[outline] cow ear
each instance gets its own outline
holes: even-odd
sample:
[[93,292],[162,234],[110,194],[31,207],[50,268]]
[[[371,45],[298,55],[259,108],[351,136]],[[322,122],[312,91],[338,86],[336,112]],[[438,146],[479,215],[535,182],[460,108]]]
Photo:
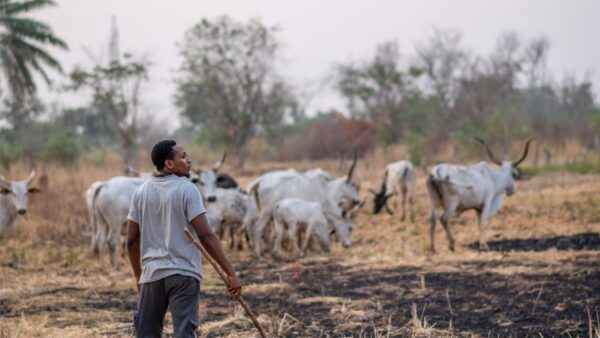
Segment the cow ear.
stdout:
[[40,191],[40,189],[36,187],[30,187],[28,190],[29,193],[39,193]]

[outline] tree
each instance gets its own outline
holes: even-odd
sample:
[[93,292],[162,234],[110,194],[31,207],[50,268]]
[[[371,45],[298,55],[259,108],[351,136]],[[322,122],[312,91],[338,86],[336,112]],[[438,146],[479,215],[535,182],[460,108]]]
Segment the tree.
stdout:
[[143,82],[147,80],[147,64],[140,61],[133,60],[131,55],[126,54],[123,62],[115,60],[106,66],[98,65],[89,71],[79,68],[74,70],[71,74],[71,89],[76,90],[87,88],[92,89],[92,107],[105,117],[119,137],[123,152],[124,168],[130,167],[136,167],[136,149],[139,132],[138,122],[140,113],[139,109],[140,103],[140,89]]
[[16,103],[22,103],[26,98],[34,95],[36,88],[33,73],[38,72],[46,82],[50,84],[50,78],[46,72],[45,67],[50,68],[62,73],[62,67],[56,59],[43,48],[47,46],[57,47],[64,50],[68,49],[67,44],[62,40],[54,35],[51,28],[46,24],[33,19],[21,17],[21,15],[33,10],[54,5],[54,1],[46,0],[36,0],[22,1],[0,0],[0,23],[2,27],[0,35],[0,62],[12,99]]
[[445,114],[450,113],[458,92],[460,80],[464,75],[468,62],[468,53],[461,47],[461,34],[457,31],[443,31],[436,28],[425,42],[416,46],[417,54],[417,66],[423,70],[426,76],[428,87],[438,99]]
[[416,86],[416,80],[422,73],[419,69],[411,68],[406,72],[400,65],[400,56],[396,42],[387,42],[377,46],[375,57],[366,63],[358,64],[350,63],[336,67],[337,88],[346,100],[348,108],[353,116],[366,118],[377,126],[381,140],[387,144],[397,141],[402,135],[406,128],[404,124],[407,111],[405,105],[407,98],[415,94]]
[[209,133],[216,138],[222,138],[238,157],[237,167],[241,167],[247,154],[246,145],[248,140],[262,130],[268,132],[281,126],[286,116],[291,115],[298,106],[290,85],[278,73],[276,66],[281,46],[276,36],[276,28],[264,26],[259,20],[251,20],[246,23],[237,22],[227,17],[222,17],[213,21],[204,19],[186,33],[181,49],[183,60],[180,70],[182,75],[177,81],[178,91],[174,98],[183,118],[195,126],[195,131]]

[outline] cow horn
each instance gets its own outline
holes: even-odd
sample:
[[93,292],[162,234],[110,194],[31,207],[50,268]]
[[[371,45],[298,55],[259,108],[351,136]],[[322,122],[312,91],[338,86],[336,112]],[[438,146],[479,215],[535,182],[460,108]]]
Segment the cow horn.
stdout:
[[355,168],[357,160],[357,154],[358,153],[354,152],[354,156],[353,161],[348,173],[347,177],[347,181],[350,182],[352,179],[353,172]]
[[212,168],[213,171],[218,172],[220,168],[223,164],[225,160],[227,155],[227,151],[225,151],[222,156],[221,160],[215,163]]
[[36,170],[34,169],[33,168],[29,176],[26,181],[27,181],[28,184],[35,178],[36,174]]
[[494,155],[492,151],[486,143],[480,138],[476,137],[475,139],[480,143],[485,146],[488,156],[490,160],[498,165],[502,165],[502,162],[497,159]]
[[524,161],[527,156],[530,142],[534,140],[534,138],[527,139],[523,155],[522,156],[519,160],[516,161],[511,164],[515,167],[516,167]]

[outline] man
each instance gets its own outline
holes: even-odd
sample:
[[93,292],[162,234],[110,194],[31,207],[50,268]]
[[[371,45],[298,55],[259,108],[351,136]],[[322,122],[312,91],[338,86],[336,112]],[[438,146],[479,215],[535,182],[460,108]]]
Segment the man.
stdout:
[[138,287],[139,300],[137,314],[134,322],[137,337],[161,337],[166,310],[169,306],[172,315],[175,337],[196,337],[198,323],[198,308],[202,267],[200,253],[182,230],[190,224],[208,252],[222,268],[228,276],[227,286],[230,293],[238,297],[241,293],[240,283],[229,261],[223,251],[219,240],[207,222],[206,213],[199,190],[188,179],[191,167],[191,162],[183,148],[179,146],[172,140],[165,140],[157,143],[153,148],[151,154],[152,161],[158,172],[136,190],[132,198],[128,220],[128,247],[129,257]]

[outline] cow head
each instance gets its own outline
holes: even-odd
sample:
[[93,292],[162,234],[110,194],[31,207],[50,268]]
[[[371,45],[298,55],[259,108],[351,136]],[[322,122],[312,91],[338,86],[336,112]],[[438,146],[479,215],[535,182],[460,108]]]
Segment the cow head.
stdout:
[[341,208],[347,211],[351,210],[361,203],[358,192],[360,187],[352,181],[352,176],[356,165],[357,159],[356,153],[353,162],[346,176],[340,177],[329,182],[328,181],[329,188],[331,192],[331,196],[336,200]]
[[331,215],[325,215],[328,220],[333,226],[332,235],[334,234],[340,241],[344,247],[344,248],[348,248],[352,243],[352,229],[354,225],[354,221],[353,218],[346,216],[349,214],[344,210],[339,209],[339,214]]
[[491,161],[501,167],[496,171],[497,175],[495,178],[495,184],[497,187],[501,187],[505,190],[507,197],[516,193],[515,180],[520,179],[522,175],[518,167],[527,157],[529,148],[530,142],[534,140],[533,138],[528,139],[526,142],[523,154],[518,160],[513,162],[509,161],[499,161],[487,144],[481,139],[477,138],[476,140],[485,146],[490,161]]
[[386,206],[386,210],[390,210],[388,206],[387,207],[387,203],[389,199],[393,194],[391,193],[387,194],[386,186],[385,182],[384,182],[381,187],[381,188],[379,192],[373,191],[375,190],[370,189],[370,191],[374,196],[373,203],[374,201],[373,214],[377,214]]
[[38,188],[32,187],[29,186],[35,177],[36,173],[35,170],[32,170],[29,177],[23,181],[10,181],[5,179],[4,177],[0,176],[0,194],[7,197],[11,198],[12,201],[19,215],[24,215],[27,213],[28,197],[29,194],[40,192]]
[[218,172],[220,168],[224,162],[227,153],[225,151],[221,160],[216,162],[210,170],[201,170],[203,169],[194,170],[198,177],[191,177],[192,182],[198,185],[203,197],[205,198],[208,203],[215,202],[217,199],[216,192]]

